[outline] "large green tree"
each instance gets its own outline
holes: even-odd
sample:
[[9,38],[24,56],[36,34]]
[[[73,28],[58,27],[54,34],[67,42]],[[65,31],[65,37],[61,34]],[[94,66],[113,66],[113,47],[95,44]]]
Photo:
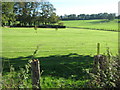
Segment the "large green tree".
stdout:
[[40,8],[41,13],[40,14],[42,18],[42,23],[45,25],[50,24],[54,22],[57,22],[58,20],[58,19],[55,13],[56,10],[52,4],[48,2],[42,2]]
[[111,21],[109,20],[114,20],[115,18],[115,14],[109,14],[107,17],[108,20]]
[[[35,25],[33,26],[38,25],[44,24],[42,25],[52,24],[58,22],[59,18],[56,14],[55,11],[56,10],[50,2],[18,2],[12,3],[8,2],[4,2],[3,4],[2,2],[2,24],[4,25],[8,25],[15,24],[19,23],[20,26],[28,26],[26,25],[30,26]],[[13,23],[16,21],[18,23]]]
[[14,23],[15,21],[15,14],[13,13],[13,9],[14,3],[12,2],[2,2],[2,23],[3,27],[5,25],[10,25]]
[[53,24],[59,22],[59,16],[56,15],[56,13],[52,13],[50,17],[49,16],[49,20],[50,24]]
[[31,25],[32,23],[32,16],[33,18],[32,14],[34,14],[31,12],[35,9],[35,5],[33,3],[35,2],[18,2],[16,3],[15,3],[14,7],[14,11],[16,15],[17,21],[21,22],[20,23],[20,25],[22,25],[26,26],[27,25]]

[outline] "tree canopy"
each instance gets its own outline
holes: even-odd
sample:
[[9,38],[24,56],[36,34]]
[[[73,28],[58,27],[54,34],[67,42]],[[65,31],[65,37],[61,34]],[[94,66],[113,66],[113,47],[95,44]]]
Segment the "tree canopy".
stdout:
[[15,3],[11,2],[2,2],[2,23],[3,27],[5,25],[13,25],[28,26],[43,25],[51,24],[55,23],[59,21],[59,17],[57,16],[55,12],[56,10],[53,5],[49,2],[13,2]]
[[11,22],[14,22],[15,20],[15,14],[13,13],[13,9],[14,3],[12,1],[11,3],[7,2],[2,2],[2,25],[9,24],[10,26]]
[[6,25],[10,26],[10,25],[27,26],[44,25],[50,25],[58,22],[60,20],[58,19],[65,20],[83,20],[100,19],[105,19],[110,21],[111,20],[115,19],[116,17],[117,16],[113,13],[109,13],[111,14],[106,13],[90,14],[91,15],[87,14],[78,14],[80,15],[73,14],[61,16],[60,17],[56,15],[56,10],[53,5],[49,2],[2,2],[2,26]]
[[112,20],[116,18],[116,14],[112,13],[108,14],[109,13],[100,13],[96,14],[78,14],[80,15],[73,14],[61,16],[60,17],[61,20],[86,20],[97,19],[101,19]]

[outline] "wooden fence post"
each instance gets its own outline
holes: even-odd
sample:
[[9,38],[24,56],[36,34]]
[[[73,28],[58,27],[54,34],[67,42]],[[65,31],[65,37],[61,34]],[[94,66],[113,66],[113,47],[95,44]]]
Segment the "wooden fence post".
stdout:
[[[95,74],[99,73],[100,74],[100,78],[102,82],[104,79],[104,74],[102,73],[107,69],[108,65],[107,67],[108,62],[106,56],[104,55],[95,55],[94,58],[94,65],[93,69],[94,73]],[[103,72],[102,72],[102,71],[103,71]]]
[[106,56],[104,55],[95,55],[94,58],[94,64],[96,67],[99,63],[100,69],[105,70],[106,68],[104,67],[106,67],[108,62]]
[[34,89],[39,89],[40,90],[41,89],[40,82],[40,67],[39,60],[37,58],[36,60],[32,60],[31,64],[31,68],[32,80],[32,85]]
[[101,54],[100,53],[100,43],[97,43],[97,55]]

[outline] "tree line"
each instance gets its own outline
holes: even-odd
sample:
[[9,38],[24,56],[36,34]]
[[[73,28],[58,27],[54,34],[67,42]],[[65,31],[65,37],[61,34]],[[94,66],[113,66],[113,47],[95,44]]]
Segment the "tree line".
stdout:
[[73,14],[61,16],[56,15],[56,10],[53,5],[49,2],[2,2],[2,26],[11,26],[9,25],[16,26],[27,26],[44,25],[51,25],[56,23],[60,21],[58,20],[83,20],[100,19],[113,20],[118,17],[116,16],[117,15],[113,13],[107,14],[109,13],[105,13],[91,14],[92,15],[86,14],[78,14],[80,15]]
[[87,20],[96,19],[100,19],[113,20],[118,17],[116,15],[115,13],[109,13],[111,14],[105,13],[99,13],[97,14],[89,14],[91,15],[87,14],[82,14],[78,15],[74,14],[67,15],[65,14],[64,16],[60,16],[60,19],[63,20]]
[[28,26],[43,25],[53,24],[59,21],[59,17],[57,16],[55,12],[56,10],[53,5],[49,2],[2,2],[2,26],[6,26],[6,25],[8,26],[13,25],[24,26]]

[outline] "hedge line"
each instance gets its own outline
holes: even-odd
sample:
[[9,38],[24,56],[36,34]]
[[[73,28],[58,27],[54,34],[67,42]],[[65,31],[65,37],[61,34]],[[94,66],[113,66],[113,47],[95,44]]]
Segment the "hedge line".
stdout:
[[[66,28],[66,26],[54,25],[39,25],[41,26],[37,26],[37,28]],[[9,26],[12,27],[28,27],[26,28],[36,27],[34,26],[21,26],[18,25],[14,26]]]

